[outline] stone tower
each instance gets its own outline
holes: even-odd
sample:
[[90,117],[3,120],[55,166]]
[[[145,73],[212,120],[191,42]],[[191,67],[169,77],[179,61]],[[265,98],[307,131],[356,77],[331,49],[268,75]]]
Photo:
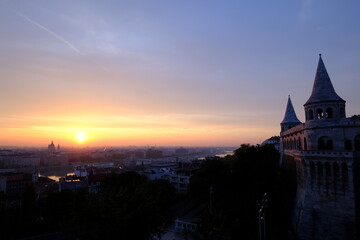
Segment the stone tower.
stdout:
[[320,54],[318,66],[316,72],[314,83],[311,95],[310,97],[304,105],[306,121],[314,120],[329,119],[338,119],[346,117],[345,110],[345,102],[335,91]]
[[289,94],[284,118],[282,122],[280,123],[282,132],[291,128],[301,123],[297,117],[292,104],[291,99]]
[[[359,195],[358,191],[359,185],[360,131],[360,117],[346,118],[345,109],[345,102],[335,91],[320,54],[311,96],[304,105],[306,123],[298,123],[287,130],[283,120],[281,124],[281,141],[283,164],[287,171],[293,173],[296,189],[293,219],[293,226],[300,240],[343,239],[356,239],[356,219],[359,219]],[[288,111],[286,110],[284,121]],[[294,111],[291,115],[296,116]]]

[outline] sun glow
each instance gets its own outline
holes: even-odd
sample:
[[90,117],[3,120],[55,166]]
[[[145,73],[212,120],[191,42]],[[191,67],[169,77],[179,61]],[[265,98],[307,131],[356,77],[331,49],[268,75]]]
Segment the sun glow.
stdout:
[[82,132],[77,132],[77,135],[76,133],[75,137],[78,141],[79,142],[81,143],[84,142],[87,137],[86,133]]

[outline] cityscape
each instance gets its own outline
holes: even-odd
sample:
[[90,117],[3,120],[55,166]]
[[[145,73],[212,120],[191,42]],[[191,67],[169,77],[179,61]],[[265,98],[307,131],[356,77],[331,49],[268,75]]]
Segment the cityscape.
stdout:
[[0,78],[0,238],[28,240],[118,239],[135,240],[230,240],[234,239],[285,240],[360,240],[360,235],[360,21],[360,3],[353,1],[348,2],[303,0],[298,2],[203,1],[193,2],[167,1],[77,1],[0,1]]

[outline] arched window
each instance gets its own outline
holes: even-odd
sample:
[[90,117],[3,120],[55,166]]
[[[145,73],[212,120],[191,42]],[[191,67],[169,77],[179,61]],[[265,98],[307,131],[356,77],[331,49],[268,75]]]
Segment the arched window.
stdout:
[[352,144],[351,140],[345,140],[345,144],[344,149],[347,150],[352,150]]
[[326,149],[329,150],[333,150],[333,143],[331,139],[330,139],[326,141]]
[[324,150],[325,148],[325,143],[323,139],[321,137],[318,141],[318,149],[320,150]]
[[324,117],[323,110],[321,109],[317,109],[317,119],[322,119]]
[[318,149],[321,150],[333,150],[333,143],[331,139],[328,137],[324,136],[320,138],[319,137],[318,144]]
[[313,110],[310,109],[308,112],[308,120],[313,120],[314,118]]
[[326,111],[326,118],[333,118],[333,112],[332,108],[327,108]]
[[299,150],[302,150],[301,141],[299,136],[298,138],[298,142],[297,140],[298,145],[299,146],[297,146]]
[[354,147],[356,151],[360,151],[360,135],[358,135],[355,137],[354,146]]

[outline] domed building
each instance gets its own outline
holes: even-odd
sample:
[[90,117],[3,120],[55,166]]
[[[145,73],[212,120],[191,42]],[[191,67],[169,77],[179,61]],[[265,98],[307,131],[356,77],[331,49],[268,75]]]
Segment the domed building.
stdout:
[[48,145],[48,152],[51,153],[55,153],[56,151],[55,145],[52,140],[51,144]]
[[360,229],[359,221],[360,213],[359,195],[360,189],[359,167],[360,157],[360,117],[347,118],[345,102],[335,91],[320,54],[312,91],[310,98],[304,103],[305,117],[305,123],[300,122],[295,113],[291,100],[289,96],[284,118],[281,123],[280,142],[283,166],[293,176],[296,195],[294,204],[293,225],[299,240],[338,239],[356,239],[356,229]]

